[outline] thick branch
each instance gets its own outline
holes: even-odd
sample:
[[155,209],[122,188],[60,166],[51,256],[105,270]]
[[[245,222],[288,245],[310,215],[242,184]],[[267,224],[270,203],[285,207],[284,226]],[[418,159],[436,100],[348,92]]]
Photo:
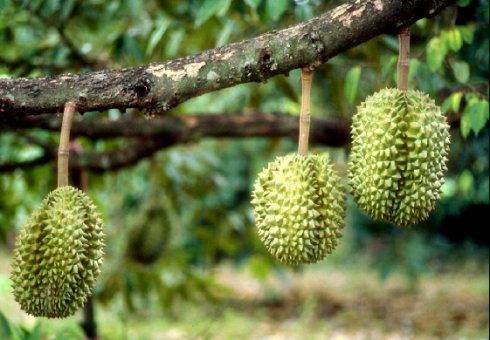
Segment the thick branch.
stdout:
[[[207,115],[175,117],[167,116],[149,120],[139,118],[125,119],[114,122],[106,121],[102,123],[100,119],[74,122],[71,131],[73,135],[87,135],[91,137],[118,137],[122,134],[126,136],[140,136],[139,140],[130,143],[118,149],[101,152],[70,152],[70,169],[87,169],[97,172],[116,170],[133,165],[143,158],[149,157],[161,149],[175,145],[194,141],[204,137],[288,137],[295,140],[298,133],[298,122],[297,117],[284,114],[237,114],[223,115]],[[315,119],[311,132],[311,142],[333,146],[343,146],[349,142],[349,122],[340,120]],[[48,163],[56,158],[56,146],[47,147],[43,144],[46,154],[32,161],[0,165],[0,172],[6,172],[21,168],[28,168]],[[46,120],[46,116],[40,116],[31,118],[37,122],[33,125],[38,127],[40,120],[45,119],[49,129],[59,131],[60,120]],[[118,131],[119,126],[122,130]]]
[[[282,113],[275,113],[265,114],[257,112],[253,113],[232,113],[208,115],[159,116],[151,119],[130,117],[124,118],[114,121],[106,119],[83,119],[75,118],[71,130],[72,136],[83,136],[95,139],[122,137],[141,137],[165,140],[174,140],[178,142],[185,142],[205,137],[285,137],[295,138],[298,134],[298,119],[294,116]],[[349,140],[349,122],[344,120],[324,119],[312,119],[312,129],[310,133],[311,141],[332,146],[345,146]],[[17,121],[12,121],[4,124],[3,128],[12,129],[24,129],[39,128],[54,131],[59,131],[62,120],[58,117],[47,115],[25,117]]]
[[[115,150],[100,152],[78,152],[74,149],[70,154],[70,168],[75,169],[87,169],[97,172],[115,170],[130,166],[162,149],[180,143],[186,143],[205,137],[288,137],[295,141],[298,134],[298,121],[296,117],[282,114],[242,115],[222,115],[171,117],[163,117],[149,121],[139,119],[123,122],[119,121],[105,125],[99,124],[99,120],[85,121],[74,124],[72,131],[77,130],[77,125],[80,133],[90,131],[91,136],[106,137],[115,137],[120,136],[115,129],[120,125],[129,136],[146,136]],[[332,121],[321,119],[313,119],[310,134],[310,141],[315,144],[322,144],[332,146],[344,146],[350,142],[349,131],[349,123],[341,120]],[[11,163],[0,164],[0,172],[7,172],[21,168],[25,169],[45,164],[56,158],[56,146],[48,147],[40,141],[33,140],[37,145],[41,145],[47,153],[34,160]],[[449,122],[452,127],[458,127],[459,121],[459,115],[450,117]],[[128,125],[136,129],[127,129]],[[47,117],[33,117],[38,119]],[[175,128],[175,132],[168,132]],[[87,126],[93,126],[93,130]]]
[[410,25],[418,19],[432,15],[454,2],[454,0],[355,0],[342,5],[318,17],[283,30],[267,33],[252,39],[211,50],[196,55],[156,64],[127,69],[95,72],[77,75],[66,75],[54,78],[16,79],[0,79],[0,119],[46,112],[61,112],[66,101],[74,101],[81,112],[101,110],[112,108],[155,108],[165,111],[192,97],[205,93],[247,82],[260,82],[279,74],[286,74],[290,71],[305,66],[319,64],[344,51],[383,33],[396,32],[402,27]]

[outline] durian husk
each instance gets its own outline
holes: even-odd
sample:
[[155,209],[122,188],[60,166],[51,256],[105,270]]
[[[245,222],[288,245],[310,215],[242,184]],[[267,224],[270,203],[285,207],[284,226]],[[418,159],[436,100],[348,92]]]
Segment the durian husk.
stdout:
[[321,155],[309,154],[305,156],[291,154],[274,159],[259,175],[254,186],[252,197],[255,219],[259,237],[269,252],[280,261],[286,264],[294,265],[318,262],[333,251],[337,245],[344,226],[345,208],[345,194],[340,178],[335,172],[327,154]]
[[427,219],[439,199],[443,182],[450,142],[449,126],[437,105],[428,95],[416,90],[402,91],[398,89],[384,89],[370,96],[359,107],[353,118],[352,131],[352,148],[349,166],[349,175],[353,196],[358,205],[372,218],[389,222],[401,226],[413,225]]
[[40,205],[30,216],[17,238],[13,256],[11,277],[14,297],[24,311],[34,316],[54,318],[68,317],[84,305],[94,286],[103,260],[104,237],[102,221],[93,203],[85,193],[71,186],[64,186],[56,189],[47,195]]
[[170,222],[165,209],[158,207],[152,207],[144,214],[139,223],[134,226],[129,235],[128,246],[128,250],[127,252],[130,258],[136,262],[147,265],[155,262],[160,258],[161,258],[167,248],[170,236]]

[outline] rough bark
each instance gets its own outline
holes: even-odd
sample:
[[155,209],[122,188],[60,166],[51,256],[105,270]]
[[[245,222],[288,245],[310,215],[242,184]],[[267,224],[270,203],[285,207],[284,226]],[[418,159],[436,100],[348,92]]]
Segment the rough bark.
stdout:
[[[88,119],[77,117],[72,124],[71,132],[72,136],[82,136],[94,139],[100,139],[118,137],[140,137],[166,140],[171,139],[177,142],[184,142],[198,139],[204,137],[286,137],[296,138],[298,131],[298,117],[279,112],[266,114],[258,112],[250,112],[246,113],[228,113],[208,115],[161,116],[150,119],[134,117],[125,117],[115,121],[106,119]],[[315,142],[331,146],[345,146],[349,140],[349,121],[337,119],[318,119],[312,119],[311,140]],[[0,124],[0,129],[28,129],[39,128],[58,132],[62,124],[60,117],[45,115],[31,116],[7,123]]]
[[[150,156],[161,149],[178,144],[188,143],[207,137],[235,138],[248,137],[288,137],[295,140],[298,133],[298,118],[290,115],[277,113],[273,114],[229,114],[186,116],[177,117],[165,116],[149,120],[141,118],[124,119],[114,122],[98,119],[74,121],[71,130],[73,136],[87,136],[92,138],[125,137],[135,137],[123,147],[117,149],[100,152],[80,152],[73,149],[70,153],[70,169],[88,169],[95,172],[114,171],[135,164],[140,160]],[[341,120],[314,119],[310,137],[312,143],[334,146],[343,146],[349,143],[349,122]],[[0,172],[8,172],[20,168],[24,169],[49,163],[56,158],[56,145],[48,145],[44,142],[23,133],[22,138],[41,147],[45,150],[45,154],[34,160],[11,163],[0,164]],[[40,127],[58,131],[61,123],[59,118],[44,116],[24,118],[27,123],[22,128]]]
[[453,0],[357,0],[343,4],[324,14],[310,20],[282,30],[266,33],[255,38],[232,44],[196,55],[155,64],[119,70],[105,70],[76,75],[67,74],[60,77],[0,79],[0,120],[48,112],[61,112],[66,101],[74,101],[81,112],[102,110],[112,108],[140,108],[153,109],[163,112],[190,98],[205,93],[247,82],[260,82],[279,74],[286,74],[291,70],[307,66],[315,66],[348,49],[383,33],[396,33],[401,27],[408,26],[420,18],[433,15],[455,1]]
[[[99,120],[77,122],[73,124],[72,131],[78,130],[84,135],[88,134],[92,137],[110,137],[119,136],[116,129],[119,125],[122,129],[129,125],[139,128],[123,130],[134,136],[138,133],[139,138],[135,139],[118,149],[101,152],[82,152],[75,150],[70,151],[70,169],[86,169],[96,172],[112,171],[133,165],[142,159],[149,157],[161,149],[177,144],[188,143],[206,137],[228,137],[232,138],[247,137],[288,137],[296,141],[298,133],[298,117],[282,114],[257,114],[255,115],[208,115],[173,117],[163,117],[156,119],[157,123],[152,125],[147,121],[139,119],[129,122],[129,120],[100,124]],[[310,134],[310,140],[312,144],[320,144],[332,146],[344,146],[350,144],[349,121],[335,120],[313,119]],[[48,145],[44,142],[27,135],[22,135],[26,140],[45,149],[45,154],[33,160],[0,164],[0,173],[12,171],[16,169],[25,169],[46,164],[54,160],[56,156],[56,145]],[[459,115],[450,116],[449,122],[452,127],[459,127]],[[45,117],[34,117],[38,120]],[[176,131],[175,126],[181,127]],[[93,130],[87,126],[93,126]]]

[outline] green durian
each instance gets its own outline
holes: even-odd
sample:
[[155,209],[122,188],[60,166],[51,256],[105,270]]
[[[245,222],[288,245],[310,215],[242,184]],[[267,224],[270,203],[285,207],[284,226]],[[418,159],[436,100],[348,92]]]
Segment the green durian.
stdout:
[[450,142],[449,126],[439,108],[429,96],[419,91],[412,90],[384,89],[370,96],[359,107],[353,118],[352,131],[352,148],[349,166],[349,175],[353,196],[358,205],[369,215],[375,219],[383,220],[401,226],[412,225],[426,219],[439,199],[443,182]]
[[71,186],[64,186],[58,188],[50,193],[28,219],[17,238],[13,258],[11,277],[14,297],[24,311],[32,315],[53,318],[58,318],[70,316],[85,303],[95,284],[103,258],[103,228],[101,219],[89,197],[83,192]]
[[134,227],[129,234],[128,247],[128,255],[135,261],[142,264],[149,264],[153,263],[161,257],[167,247],[170,235],[170,222],[165,209],[158,207],[152,207],[145,212],[141,222]]
[[328,155],[316,155],[310,154],[305,156],[292,154],[277,158],[261,171],[255,183],[252,196],[253,200],[255,219],[259,237],[270,253],[283,263],[294,265],[305,263],[314,263],[321,260],[335,248],[343,232],[345,209],[344,202],[345,196],[340,177],[334,171]]

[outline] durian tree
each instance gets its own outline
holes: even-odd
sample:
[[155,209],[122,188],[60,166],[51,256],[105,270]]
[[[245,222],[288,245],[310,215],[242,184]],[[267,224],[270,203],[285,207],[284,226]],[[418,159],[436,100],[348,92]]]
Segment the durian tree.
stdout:
[[[192,263],[207,266],[224,259],[259,253],[272,264],[252,225],[269,211],[250,217],[249,197],[255,177],[273,156],[294,152],[299,130],[299,68],[310,67],[315,75],[313,106],[309,142],[323,154],[327,146],[352,151],[351,180],[360,189],[351,193],[361,208],[373,217],[403,225],[417,223],[410,212],[407,217],[391,215],[392,207],[381,189],[399,186],[407,177],[390,168],[393,155],[390,150],[404,124],[415,130],[413,144],[403,144],[402,154],[412,152],[420,170],[411,180],[424,180],[424,187],[416,186],[406,195],[432,209],[440,190],[440,177],[446,134],[441,131],[431,143],[429,126],[443,124],[439,116],[430,115],[439,105],[453,129],[459,127],[463,137],[487,133],[488,98],[488,55],[483,50],[488,41],[488,25],[477,26],[465,15],[484,16],[489,4],[484,1],[417,0],[323,1],[224,1],[180,2],[124,2],[111,6],[95,1],[0,1],[0,72],[7,77],[0,79],[0,172],[23,176],[21,188],[29,186],[30,195],[15,194],[23,191],[8,177],[2,177],[0,189],[0,236],[6,241],[20,218],[11,213],[20,205],[30,212],[55,185],[50,166],[57,157],[57,134],[63,122],[59,114],[69,100],[76,103],[77,112],[70,133],[84,145],[84,150],[70,153],[70,172],[90,171],[89,192],[99,193],[93,199],[109,222],[107,260],[117,264],[128,258],[132,261],[127,272],[104,272],[94,295],[102,301],[108,301],[119,291],[124,292],[128,306],[135,308],[131,291],[120,282],[132,282],[144,294],[153,289],[161,292],[158,299],[165,305],[194,286],[213,286],[209,279],[190,269]],[[147,193],[160,184],[159,201],[165,201],[164,217],[174,229],[185,229],[185,241],[164,251],[173,253],[174,259],[133,251],[146,241],[138,231],[141,220],[159,215],[151,206]],[[431,101],[419,92],[412,91],[403,98],[397,90],[370,97],[361,105],[362,99],[386,87],[396,85],[397,32],[411,25],[414,49],[407,78],[412,88],[431,94]],[[303,161],[297,156],[273,163],[263,177],[264,187],[281,173],[288,180],[316,171],[330,174],[346,156],[342,150],[330,156],[331,160],[319,159],[292,169],[291,163]],[[161,282],[156,269],[176,270],[185,267],[183,283],[176,287]],[[348,172],[337,168],[339,173],[310,184],[306,189],[335,186]],[[281,233],[282,222],[263,223],[268,235],[258,233],[267,246],[277,241],[269,236]],[[148,170],[147,158],[154,157],[162,169],[156,180]],[[379,153],[381,168],[375,168],[362,157],[363,153]],[[242,138],[244,144],[230,144],[225,148],[217,142],[200,139]],[[391,124],[374,126],[391,114],[397,125],[389,135]],[[267,206],[290,218],[295,214],[283,207]],[[340,199],[335,195],[329,199],[324,211],[330,212],[331,203]],[[427,217],[428,212],[408,204],[409,208]],[[376,149],[377,136],[387,147]],[[128,168],[113,177],[103,174]],[[109,224],[118,224],[129,233],[124,233]],[[324,256],[313,251],[312,262]],[[354,139],[367,140],[356,147]],[[321,252],[333,251],[332,243]],[[28,283],[19,279],[19,289]],[[339,220],[341,213],[327,219]],[[325,218],[311,222],[323,224]]]

